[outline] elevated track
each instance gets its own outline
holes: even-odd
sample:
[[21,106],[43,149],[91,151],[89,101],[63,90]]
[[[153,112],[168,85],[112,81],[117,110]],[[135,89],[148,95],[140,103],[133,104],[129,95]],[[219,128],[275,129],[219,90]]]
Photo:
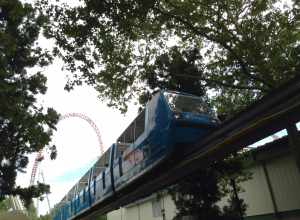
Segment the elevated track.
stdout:
[[[90,219],[95,215],[103,214],[130,203],[138,199],[151,194],[156,191],[172,184],[187,175],[195,171],[201,167],[205,167],[210,162],[223,158],[232,152],[252,144],[285,128],[291,128],[295,129],[295,123],[300,120],[300,76],[283,85],[253,104],[243,111],[221,124],[218,128],[196,144],[192,146],[180,146],[180,154],[176,155],[173,162],[169,161],[166,162],[136,181],[132,185],[108,200],[96,204],[86,211],[81,213],[72,219]],[[292,148],[295,153],[295,158],[299,163],[299,159],[300,146]],[[291,141],[295,138],[291,136]]]

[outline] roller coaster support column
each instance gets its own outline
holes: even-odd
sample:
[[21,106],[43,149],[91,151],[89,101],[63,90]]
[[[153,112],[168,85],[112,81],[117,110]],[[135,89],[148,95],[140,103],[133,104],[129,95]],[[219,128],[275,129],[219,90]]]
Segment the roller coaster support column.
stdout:
[[291,150],[291,152],[294,156],[299,173],[300,171],[300,138],[296,125],[297,124],[291,123],[287,126],[287,130],[289,141],[289,146]]

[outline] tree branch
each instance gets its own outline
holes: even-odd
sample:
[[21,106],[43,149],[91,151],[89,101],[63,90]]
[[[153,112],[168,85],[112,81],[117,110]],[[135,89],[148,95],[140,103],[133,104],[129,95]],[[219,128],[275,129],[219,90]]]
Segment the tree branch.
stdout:
[[245,89],[250,90],[258,90],[263,92],[267,92],[268,91],[259,87],[252,86],[247,86],[235,85],[218,81],[219,80],[208,79],[203,77],[197,76],[186,74],[174,74],[175,76],[184,77],[192,78],[200,80],[202,80],[208,83],[212,83],[225,87],[236,89],[245,90]]
[[214,42],[220,45],[232,54],[236,59],[240,65],[242,69],[242,72],[249,78],[253,80],[258,81],[262,83],[272,89],[274,86],[267,81],[250,73],[246,64],[235,52],[226,42],[223,42],[209,35],[204,31],[201,31],[201,29],[194,26],[189,22],[181,17],[164,11],[162,10],[158,7],[155,7],[152,9],[170,18],[172,18],[178,21],[187,27],[194,32],[194,33],[203,37],[210,41]]

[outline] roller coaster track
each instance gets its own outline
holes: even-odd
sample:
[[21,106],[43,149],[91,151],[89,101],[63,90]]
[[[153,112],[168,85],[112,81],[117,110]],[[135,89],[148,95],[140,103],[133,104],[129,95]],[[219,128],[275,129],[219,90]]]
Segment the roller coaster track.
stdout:
[[[82,119],[88,123],[93,129],[95,132],[97,136],[98,141],[101,155],[104,153],[104,146],[102,140],[100,131],[96,124],[95,124],[91,118],[81,113],[68,113],[64,115],[63,115],[59,118],[59,122],[66,119],[73,118],[78,118]],[[30,181],[30,186],[34,184],[37,172],[38,167],[43,158],[43,149],[41,149],[37,154],[35,159],[34,162],[32,169]]]

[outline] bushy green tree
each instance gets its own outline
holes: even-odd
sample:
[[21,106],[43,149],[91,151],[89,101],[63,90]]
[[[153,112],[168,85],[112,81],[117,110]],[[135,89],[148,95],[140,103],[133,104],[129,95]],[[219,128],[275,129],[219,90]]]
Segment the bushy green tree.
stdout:
[[39,216],[38,220],[52,220],[51,216],[48,214],[44,215]]
[[290,5],[286,5],[280,0],[228,0],[224,1],[214,0],[202,0],[198,1],[190,0],[134,0],[108,1],[84,0],[76,7],[52,5],[38,4],[49,12],[52,22],[45,32],[47,36],[56,40],[55,54],[64,60],[66,69],[72,72],[67,88],[71,88],[75,85],[85,82],[94,86],[99,92],[100,98],[109,98],[110,104],[126,110],[126,102],[136,94],[143,94],[145,78],[152,77],[147,75],[155,60],[162,59],[164,54],[174,54],[171,47],[176,46],[180,52],[187,51],[200,51],[201,55],[194,60],[195,67],[201,70],[202,74],[197,76],[185,74],[185,78],[191,77],[215,92],[215,105],[221,113],[232,113],[246,106],[282,83],[292,78],[299,73],[300,62],[299,31],[299,1],[294,0],[290,1]]
[[30,220],[25,214],[17,212],[7,212],[5,213],[0,213],[0,219],[3,220]]
[[[28,163],[28,154],[38,151],[48,145],[53,131],[58,120],[58,114],[51,108],[45,109],[37,103],[36,96],[46,93],[46,78],[41,72],[27,73],[28,68],[37,67],[43,67],[47,65],[51,62],[51,57],[48,52],[42,49],[37,43],[40,31],[46,21],[45,18],[38,10],[28,3],[24,4],[17,0],[1,0],[0,3],[0,202],[7,195],[19,195],[25,201],[27,205],[32,197],[38,197],[45,192],[49,191],[49,187],[42,184],[23,188],[16,185],[16,177],[18,172],[23,172]],[[52,152],[51,156],[55,156],[55,146],[48,146]]]
[[[201,84],[201,80],[198,79],[203,75],[203,70],[196,65],[196,60],[201,58],[200,52],[197,49],[181,51],[176,47],[172,47],[169,51],[163,54],[156,58],[155,62],[147,67],[147,70],[143,76],[143,80],[147,85],[140,94],[139,99],[140,104],[143,104],[150,99],[152,92],[159,89],[164,89],[184,92],[198,96],[206,97],[206,88]],[[192,76],[187,78],[186,75]]]
[[0,202],[0,212],[3,212],[8,211],[11,205],[9,199],[5,199],[1,201]]
[[[141,104],[150,98],[152,90],[166,88],[189,92],[205,96],[208,90],[214,92],[212,103],[220,114],[232,114],[250,104],[281,84],[300,73],[300,36],[299,32],[300,14],[299,1],[293,0],[287,6],[280,0],[211,0],[128,0],[112,1],[84,0],[76,7],[50,5],[45,1],[40,1],[37,6],[44,9],[49,15],[49,25],[45,30],[45,36],[55,39],[56,43],[53,54],[63,59],[66,69],[72,72],[66,90],[85,83],[92,85],[98,90],[100,98],[109,100],[109,104],[126,112],[126,102],[136,95],[140,97]],[[195,186],[191,192],[198,210],[193,211],[194,204],[188,204],[189,212],[202,217],[219,216],[226,212],[236,217],[234,199],[224,211],[215,206],[223,191],[217,185],[222,179],[214,168],[198,172],[198,184],[189,185],[194,180],[179,184],[179,190],[189,194],[188,187]],[[179,202],[183,206],[182,213],[185,209],[184,195]],[[211,212],[204,213],[205,207],[209,207]],[[209,188],[205,188],[207,182],[211,183]],[[201,198],[194,194],[200,191]],[[235,172],[239,171],[240,167],[235,167]],[[199,206],[198,202],[202,200],[203,204]]]
[[[245,213],[246,209],[246,205],[243,200],[237,197],[237,193],[243,192],[240,183],[251,178],[251,173],[243,170],[242,159],[240,155],[236,157],[231,156],[221,161],[214,162],[183,179],[169,189],[172,199],[176,205],[177,211],[176,215],[174,219],[181,219],[185,216],[192,216],[198,220],[214,219],[215,220],[239,220]],[[220,200],[226,198],[227,198],[227,204],[223,207],[219,207]]]

